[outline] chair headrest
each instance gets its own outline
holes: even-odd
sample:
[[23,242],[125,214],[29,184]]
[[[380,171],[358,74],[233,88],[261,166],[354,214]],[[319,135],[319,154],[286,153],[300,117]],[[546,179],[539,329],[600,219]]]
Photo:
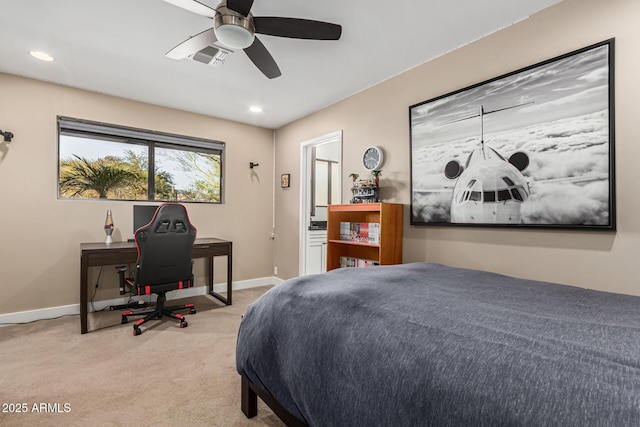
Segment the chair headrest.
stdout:
[[164,203],[158,207],[151,222],[147,226],[143,227],[136,231],[136,240],[146,240],[150,234],[165,234],[172,233],[179,234],[191,232],[195,238],[196,228],[190,223],[187,211],[184,205],[176,203]]

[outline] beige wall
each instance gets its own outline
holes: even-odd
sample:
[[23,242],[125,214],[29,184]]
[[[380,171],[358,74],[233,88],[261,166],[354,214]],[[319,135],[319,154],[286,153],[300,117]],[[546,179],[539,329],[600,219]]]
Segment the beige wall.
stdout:
[[[12,143],[0,143],[0,314],[79,303],[79,243],[104,239],[103,226],[106,209],[113,209],[116,241],[131,237],[132,202],[58,200],[56,196],[56,115],[67,116],[226,141],[226,202],[223,206],[188,204],[191,219],[198,227],[200,236],[213,236],[234,240],[234,281],[270,277],[275,264],[282,279],[298,275],[300,169],[300,143],[340,129],[344,130],[343,202],[349,201],[349,172],[365,173],[360,165],[361,152],[369,145],[380,145],[386,150],[382,181],[384,200],[405,204],[404,262],[430,261],[612,291],[640,295],[635,267],[640,239],[640,223],[636,216],[640,200],[636,183],[640,181],[638,130],[640,81],[639,30],[635,22],[640,13],[638,0],[567,0],[511,27],[434,60],[276,131],[276,177],[291,172],[291,188],[276,188],[276,241],[268,240],[272,219],[272,134],[270,130],[111,97],[0,73],[0,129],[12,131],[16,135]],[[409,106],[608,38],[616,37],[616,126],[617,232],[515,230],[409,226]],[[117,297],[116,275],[112,268],[104,268],[96,300]],[[205,279],[202,261],[196,263],[197,282]],[[261,163],[252,173],[248,167],[250,161]],[[98,269],[93,269],[89,282],[95,283]]]
[[[343,171],[346,177],[350,172],[365,173],[360,164],[361,153],[368,145],[381,145],[385,151],[382,181],[384,200],[405,204],[404,243],[404,262],[427,261],[488,270],[521,277],[552,281],[610,291],[640,295],[637,268],[640,243],[640,220],[638,216],[640,169],[637,165],[640,154],[638,119],[640,115],[640,54],[640,31],[636,20],[640,17],[640,2],[636,0],[566,0],[515,25],[420,66],[319,112],[276,130],[276,174],[291,173],[291,190],[276,192],[276,230],[278,236],[274,250],[274,262],[283,278],[295,276],[298,270],[298,230],[292,224],[298,224],[300,142],[340,129],[344,131]],[[418,227],[409,225],[409,106],[574,50],[615,36],[616,134],[617,232],[553,231],[450,227]],[[344,179],[343,202],[348,202],[349,180]]]
[[[15,135],[12,143],[0,143],[0,252],[0,314],[79,303],[79,283],[80,243],[105,240],[103,227],[107,209],[112,209],[115,226],[114,240],[125,240],[132,237],[132,202],[57,200],[57,139],[56,116],[60,115],[166,132],[226,141],[226,172],[225,205],[187,204],[191,220],[196,226],[200,237],[217,237],[232,240],[234,246],[233,279],[237,281],[273,276],[272,241],[268,239],[272,226],[272,181],[273,131],[265,129],[102,95],[0,73],[0,129],[12,131]],[[103,271],[96,300],[118,298],[115,269],[107,266]],[[196,284],[204,285],[205,263],[200,259],[196,264]],[[93,285],[97,277],[98,269],[92,269],[90,280]],[[249,170],[250,161],[259,163],[261,167]],[[226,270],[223,260],[220,265],[221,274]],[[225,277],[216,277],[216,283],[222,282]]]

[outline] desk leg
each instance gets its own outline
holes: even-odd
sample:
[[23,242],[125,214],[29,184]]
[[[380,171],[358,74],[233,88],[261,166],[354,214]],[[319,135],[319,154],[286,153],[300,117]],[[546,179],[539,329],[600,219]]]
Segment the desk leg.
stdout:
[[80,298],[80,312],[81,330],[81,334],[84,334],[88,332],[88,310],[87,306],[88,300],[88,260],[86,256],[81,256],[81,269]]
[[209,294],[227,305],[232,305],[232,245],[233,244],[229,243],[229,249],[227,255],[227,299],[218,293],[214,292],[214,257],[209,257]]
[[228,299],[227,305],[231,305],[232,303],[232,247],[232,243],[229,243],[229,250],[227,258],[227,301]]
[[212,256],[208,258],[208,280],[209,294],[213,296],[217,296],[214,292],[214,257]]

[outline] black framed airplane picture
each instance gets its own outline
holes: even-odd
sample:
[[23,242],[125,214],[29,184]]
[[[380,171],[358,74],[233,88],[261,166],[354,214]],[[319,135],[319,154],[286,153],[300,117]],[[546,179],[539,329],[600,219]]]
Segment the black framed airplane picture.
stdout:
[[614,39],[610,39],[421,103],[410,106],[411,225],[435,225],[589,229],[615,230],[614,139]]

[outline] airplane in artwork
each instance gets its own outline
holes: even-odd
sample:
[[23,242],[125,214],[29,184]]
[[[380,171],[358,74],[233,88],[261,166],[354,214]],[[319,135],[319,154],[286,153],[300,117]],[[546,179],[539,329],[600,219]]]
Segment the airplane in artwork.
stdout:
[[[450,180],[456,180],[452,193],[450,214],[452,223],[516,224],[521,222],[521,206],[529,197],[531,192],[529,184],[522,173],[529,164],[529,156],[523,152],[516,152],[507,158],[493,148],[487,145],[484,140],[484,125],[483,121],[485,115],[534,103],[533,101],[487,112],[481,104],[479,114],[456,120],[456,122],[480,116],[481,128],[481,135],[479,144],[469,155],[464,165],[457,160],[451,160],[446,164],[443,173]],[[450,187],[439,191],[452,191]]]
[[[484,116],[501,111],[531,104],[535,101],[528,102],[488,111],[480,104],[478,113],[446,123],[444,125],[480,117],[480,137],[476,147],[468,155],[464,162],[454,159],[447,162],[443,170],[443,175],[451,184],[429,189],[424,188],[412,189],[415,196],[429,196],[435,193],[451,194],[448,209],[448,218],[443,220],[452,223],[477,224],[521,224],[525,221],[523,205],[530,199],[540,203],[540,186],[557,185],[585,186],[591,183],[610,180],[608,174],[596,172],[582,175],[536,180],[523,174],[530,165],[530,156],[522,151],[516,151],[508,156],[484,142]],[[532,212],[527,207],[526,211],[529,216]]]
[[445,176],[450,179],[457,179],[453,192],[451,203],[451,223],[477,223],[516,224],[521,222],[521,206],[528,198],[530,194],[530,186],[521,172],[528,166],[529,159],[526,153],[518,152],[506,159],[496,150],[482,143],[469,156],[464,167],[454,160],[449,162],[445,168]]

